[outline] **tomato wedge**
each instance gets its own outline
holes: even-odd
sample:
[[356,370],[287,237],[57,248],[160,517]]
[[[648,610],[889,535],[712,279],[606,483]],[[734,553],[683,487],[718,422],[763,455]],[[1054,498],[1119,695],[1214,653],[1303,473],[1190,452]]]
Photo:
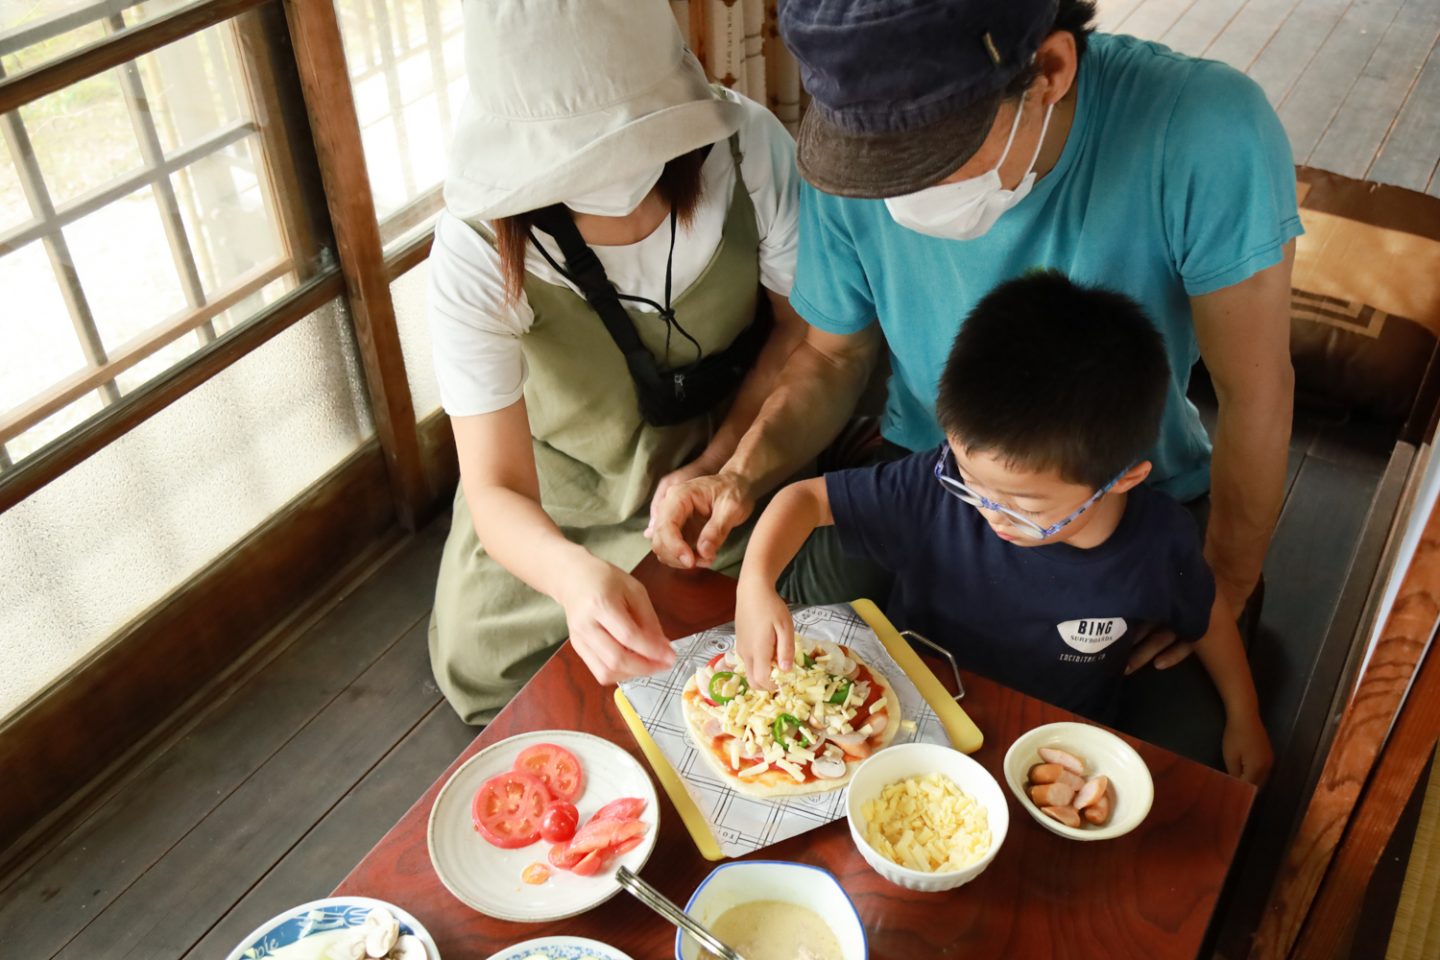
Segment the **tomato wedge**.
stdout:
[[577,757],[569,751],[555,744],[541,743],[527,748],[520,753],[514,765],[514,769],[531,775],[539,779],[550,792],[554,799],[575,803],[583,792],[584,782],[583,769]]
[[505,849],[522,847],[539,840],[542,812],[551,799],[546,786],[538,779],[526,773],[510,770],[492,777],[481,784],[472,802],[472,818],[476,830],[492,845]]
[[603,806],[592,816],[591,821],[608,820],[615,820],[626,821],[638,819],[648,803],[644,798],[627,797],[615,800]]
[[599,872],[608,859],[608,854],[600,849],[587,854],[572,868],[572,872],[579,876],[592,876]]
[[570,850],[570,844],[566,842],[552,844],[547,857],[551,865],[559,869],[572,870],[587,855],[583,853],[575,853]]
[[638,836],[643,837],[648,830],[648,824],[636,821],[598,820],[592,819],[575,836],[570,842],[571,852],[586,852],[605,850]]

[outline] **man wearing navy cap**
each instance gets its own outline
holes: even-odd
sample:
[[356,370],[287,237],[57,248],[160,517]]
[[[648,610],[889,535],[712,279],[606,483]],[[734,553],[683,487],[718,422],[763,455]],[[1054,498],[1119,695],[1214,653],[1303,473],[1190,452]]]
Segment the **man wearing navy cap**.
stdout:
[[[891,374],[881,433],[891,445],[913,451],[941,442],[933,407],[940,369],[963,316],[997,284],[1040,266],[1126,293],[1140,303],[1164,335],[1173,376],[1152,475],[1159,487],[1184,502],[1210,498],[1206,548],[1220,591],[1237,615],[1253,592],[1282,500],[1294,388],[1289,355],[1289,302],[1293,241],[1300,233],[1292,156],[1284,131],[1259,87],[1237,70],[1130,37],[1091,33],[1094,5],[1080,0],[830,0],[790,0],[781,4],[780,29],[812,98],[797,137],[802,186],[800,252],[792,303],[811,326],[783,381],[720,474],[675,485],[657,507],[655,552],[678,567],[702,563],[761,497],[827,444],[846,420],[882,347],[888,347]],[[1204,360],[1220,400],[1213,447],[1185,390],[1196,359]],[[802,562],[790,590],[809,602],[849,599],[820,595],[825,576],[808,576]],[[1138,651],[1134,667],[1161,650],[1157,665],[1170,666],[1189,653],[1161,638]],[[830,552],[812,539],[811,573],[822,570]],[[707,518],[701,533],[687,541],[679,532],[697,517]]]

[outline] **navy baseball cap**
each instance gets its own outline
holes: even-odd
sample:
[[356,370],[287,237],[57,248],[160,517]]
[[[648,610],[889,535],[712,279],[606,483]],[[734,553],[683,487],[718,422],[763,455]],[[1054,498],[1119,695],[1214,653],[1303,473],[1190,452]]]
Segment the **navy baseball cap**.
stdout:
[[802,81],[811,98],[797,137],[798,168],[807,181],[826,193],[849,197],[882,198],[910,193],[935,184],[963,165],[979,148],[994,123],[1005,86],[1029,65],[1037,48],[1054,26],[1058,0],[781,0],[778,30],[800,65]]

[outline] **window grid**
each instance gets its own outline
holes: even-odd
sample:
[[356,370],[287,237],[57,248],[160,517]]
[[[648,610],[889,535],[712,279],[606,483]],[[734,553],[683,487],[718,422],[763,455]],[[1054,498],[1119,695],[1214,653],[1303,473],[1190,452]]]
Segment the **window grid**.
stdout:
[[[292,271],[290,250],[278,261],[261,264],[231,282],[216,298],[207,300],[192,242],[185,227],[171,175],[259,132],[254,120],[240,120],[166,158],[137,59],[116,68],[123,99],[142,154],[143,167],[135,173],[56,207],[18,109],[0,116],[0,135],[14,162],[21,187],[32,210],[32,219],[0,235],[0,257],[38,239],[42,243],[87,365],[0,417],[0,475],[15,465],[7,443],[94,390],[105,407],[122,397],[115,378],[159,350],[194,330],[204,344],[217,338],[213,318]],[[187,306],[186,311],[151,327],[112,350],[107,352],[63,232],[63,228],[148,185],[158,205],[162,225]],[[0,38],[0,54],[75,28],[80,10]],[[109,0],[83,9],[91,22],[103,15],[108,37],[128,29],[122,13],[142,0]],[[279,223],[276,198],[262,188],[271,222]],[[6,75],[0,63],[0,80]]]
[[[384,72],[389,114],[395,125],[397,140],[402,144],[407,141],[406,104],[399,79],[402,63],[423,52],[429,58],[434,96],[442,129],[451,130],[453,113],[444,44],[463,32],[463,22],[458,22],[447,32],[442,22],[438,0],[422,0],[423,36],[412,38],[402,5],[394,0],[369,0],[368,11],[365,3],[356,3],[351,10],[359,41],[356,52],[360,54],[350,65],[352,85],[356,87]],[[429,185],[419,191],[408,151],[400,149],[399,156],[406,193],[413,198],[381,219],[382,236],[387,244],[425,222],[440,209],[442,202],[441,185]]]

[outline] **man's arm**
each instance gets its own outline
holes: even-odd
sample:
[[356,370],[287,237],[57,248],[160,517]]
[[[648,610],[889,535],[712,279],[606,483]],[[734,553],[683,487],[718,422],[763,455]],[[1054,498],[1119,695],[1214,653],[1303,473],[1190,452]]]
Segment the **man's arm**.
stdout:
[[1236,618],[1256,585],[1282,503],[1293,408],[1294,378],[1289,349],[1291,276],[1295,246],[1287,243],[1282,261],[1235,285],[1190,299],[1199,349],[1214,384],[1219,403],[1211,472],[1211,508],[1204,553],[1216,577],[1217,589]]
[[1226,725],[1222,742],[1222,750],[1227,772],[1258,786],[1266,780],[1273,762],[1273,752],[1261,719],[1253,680],[1235,622],[1218,592],[1212,607],[1208,631],[1196,644],[1196,652],[1220,694],[1226,713]]
[[808,326],[790,304],[789,299],[766,288],[765,293],[771,305],[774,325],[753,366],[743,380],[726,416],[703,451],[692,461],[662,478],[652,498],[650,513],[653,522],[670,488],[694,478],[716,473],[734,453],[741,439],[752,424],[765,401],[772,393],[790,355],[802,341]]
[[[864,389],[883,340],[878,323],[849,335],[830,334],[810,325],[802,341],[788,357],[772,392],[728,459],[715,474],[697,477],[671,487],[653,514],[650,530],[653,550],[663,562],[681,569],[710,564],[730,530],[748,518],[757,499],[777,486],[818,453],[837,435]],[[693,544],[687,541],[684,530],[693,519],[706,521]]]

